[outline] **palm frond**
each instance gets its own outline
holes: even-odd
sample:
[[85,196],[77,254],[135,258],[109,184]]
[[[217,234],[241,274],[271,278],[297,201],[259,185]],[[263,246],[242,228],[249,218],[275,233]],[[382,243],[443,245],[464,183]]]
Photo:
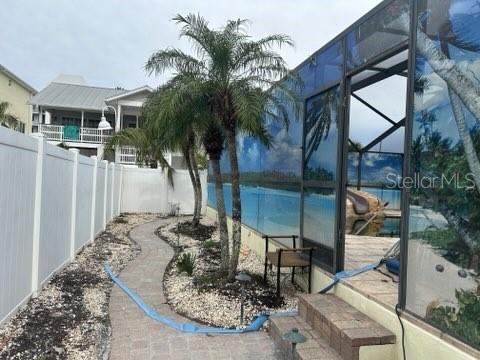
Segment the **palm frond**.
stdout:
[[145,65],[146,71],[150,74],[154,73],[156,74],[160,74],[164,72],[168,69],[172,69],[177,73],[201,73],[206,71],[206,65],[201,61],[189,55],[178,49],[166,49],[158,51],[151,56],[150,57]]

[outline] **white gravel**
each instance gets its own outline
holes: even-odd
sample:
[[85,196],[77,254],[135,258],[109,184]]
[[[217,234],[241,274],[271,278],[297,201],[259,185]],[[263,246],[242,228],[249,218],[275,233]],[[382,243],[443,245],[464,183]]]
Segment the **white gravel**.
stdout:
[[[164,284],[168,302],[175,311],[183,315],[209,325],[233,327],[242,325],[239,318],[241,301],[239,297],[233,298],[215,289],[201,291],[196,287],[194,278],[206,274],[211,274],[212,265],[207,263],[205,258],[199,256],[202,250],[202,242],[180,234],[180,244],[183,249],[179,254],[187,252],[197,255],[193,277],[179,273],[175,264],[172,264],[165,275]],[[285,302],[281,308],[273,309],[245,302],[245,316],[246,322],[250,322],[254,316],[266,311],[275,310],[296,310],[297,300],[294,295],[297,290],[285,278],[282,282],[282,294]],[[246,247],[241,248],[238,270],[259,276],[263,276],[264,265],[251,250]],[[159,230],[159,234],[172,245],[177,245],[177,235],[171,231],[175,229],[176,224],[172,224]],[[269,273],[268,278],[269,284],[275,284],[276,279],[275,274]],[[211,238],[215,242],[219,241],[218,231],[214,231]],[[201,222],[206,225],[213,225],[212,221],[205,219]],[[258,289],[258,296],[263,294],[265,289]],[[210,268],[210,272],[205,271]],[[272,285],[272,290],[276,289]]]
[[0,329],[0,359],[70,359],[77,360],[103,359],[107,353],[110,334],[111,333],[108,308],[111,283],[103,269],[104,261],[108,262],[117,273],[139,252],[138,246],[129,239],[128,234],[130,230],[139,224],[154,220],[158,216],[151,214],[129,214],[115,219],[108,224],[106,231],[100,234],[94,243],[86,246],[67,267],[52,277],[49,283],[12,318]]

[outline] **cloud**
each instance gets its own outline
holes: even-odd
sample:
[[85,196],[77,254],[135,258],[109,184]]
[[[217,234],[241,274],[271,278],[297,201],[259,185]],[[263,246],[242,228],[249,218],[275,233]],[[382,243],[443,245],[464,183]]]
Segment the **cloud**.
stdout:
[[249,162],[252,163],[258,163],[260,160],[260,154],[257,143],[253,143],[253,144],[248,150],[246,156]]

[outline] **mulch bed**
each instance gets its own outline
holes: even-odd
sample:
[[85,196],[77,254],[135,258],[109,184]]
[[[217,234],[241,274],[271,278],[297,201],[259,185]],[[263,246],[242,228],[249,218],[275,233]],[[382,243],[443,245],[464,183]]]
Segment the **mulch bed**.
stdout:
[[117,273],[140,252],[139,247],[129,239],[128,234],[131,229],[139,224],[156,219],[155,215],[121,215],[107,225],[107,229],[98,236],[94,243],[86,246],[67,267],[52,277],[48,284],[0,329],[0,359],[103,359],[108,355],[111,330],[108,307],[112,284],[103,270],[103,263],[108,262]]
[[[178,224],[180,236],[177,236],[177,224],[173,224],[157,229],[157,235],[167,242],[176,250],[175,255],[166,270],[164,280],[164,287],[168,303],[177,313],[201,323],[213,326],[232,327],[241,326],[239,315],[242,292],[242,285],[237,281],[228,281],[220,271],[220,246],[218,232],[213,223],[208,220],[203,220],[197,235],[188,220]],[[266,284],[263,280],[263,264],[252,251],[244,247],[241,252],[238,270],[249,274],[252,280],[244,286],[245,306],[245,323],[249,323],[255,316],[265,311],[276,310],[290,310],[296,308],[296,299],[294,295],[299,289],[288,281],[282,281],[282,297],[276,298],[275,274],[269,274]],[[180,272],[176,265],[178,258],[186,253],[190,253],[196,257],[194,271],[192,277]],[[207,233],[211,234],[207,239]]]
[[184,221],[177,224],[171,231],[175,234],[181,233],[180,234],[194,239],[200,241],[204,241],[211,238],[212,234],[216,231],[216,227],[212,225],[206,225],[201,223],[195,227],[192,226],[192,221]]

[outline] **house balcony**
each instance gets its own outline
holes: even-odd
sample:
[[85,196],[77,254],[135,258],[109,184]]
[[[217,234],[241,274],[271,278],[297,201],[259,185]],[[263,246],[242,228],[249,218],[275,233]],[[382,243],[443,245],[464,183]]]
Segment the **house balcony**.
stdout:
[[39,124],[37,132],[43,134],[46,140],[50,141],[67,142],[94,144],[105,144],[112,135],[112,130],[100,130],[96,128],[82,127],[74,125],[53,125]]
[[115,162],[127,165],[137,165],[137,152],[135,147],[131,146],[121,146],[116,150],[115,155]]

